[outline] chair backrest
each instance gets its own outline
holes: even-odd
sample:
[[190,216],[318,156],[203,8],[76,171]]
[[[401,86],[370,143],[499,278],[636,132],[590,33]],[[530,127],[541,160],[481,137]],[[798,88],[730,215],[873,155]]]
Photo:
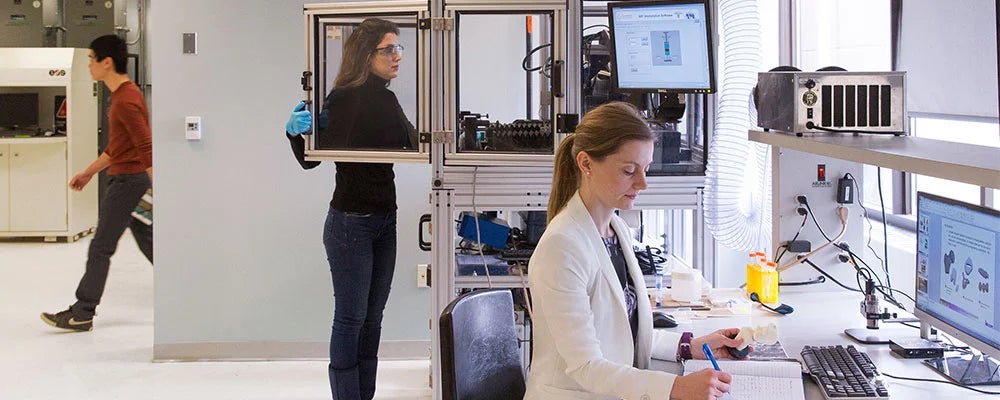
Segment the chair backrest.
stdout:
[[445,308],[440,318],[440,338],[443,400],[521,400],[525,392],[525,380],[522,370],[516,334],[512,296],[509,290],[477,290],[458,297]]

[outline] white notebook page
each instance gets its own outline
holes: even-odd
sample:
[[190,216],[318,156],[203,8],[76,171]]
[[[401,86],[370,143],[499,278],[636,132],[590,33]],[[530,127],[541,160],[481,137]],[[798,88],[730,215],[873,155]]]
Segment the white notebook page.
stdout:
[[[730,392],[721,399],[736,400],[801,400],[805,398],[800,366],[797,362],[777,361],[719,361],[720,368],[734,376]],[[684,362],[684,371],[685,375],[705,369],[713,369],[711,362],[706,360],[689,360]]]

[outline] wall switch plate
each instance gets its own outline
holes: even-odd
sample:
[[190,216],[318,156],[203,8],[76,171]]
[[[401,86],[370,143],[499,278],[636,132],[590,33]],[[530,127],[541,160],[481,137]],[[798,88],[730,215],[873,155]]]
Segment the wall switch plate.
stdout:
[[197,54],[197,33],[182,33],[182,48],[183,54]]
[[186,116],[185,119],[185,136],[187,140],[201,140],[202,136],[202,131],[201,116]]
[[428,287],[428,276],[427,272],[429,268],[429,264],[417,264],[417,287]]

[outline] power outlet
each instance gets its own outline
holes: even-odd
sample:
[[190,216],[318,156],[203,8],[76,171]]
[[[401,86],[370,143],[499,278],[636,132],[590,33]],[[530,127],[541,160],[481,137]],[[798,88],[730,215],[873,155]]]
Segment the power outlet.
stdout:
[[428,264],[417,264],[417,287],[428,287],[428,271],[430,267]]

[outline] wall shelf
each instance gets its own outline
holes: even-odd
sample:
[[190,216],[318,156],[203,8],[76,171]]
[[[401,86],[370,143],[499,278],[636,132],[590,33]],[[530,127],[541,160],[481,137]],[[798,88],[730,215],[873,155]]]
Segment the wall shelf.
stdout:
[[1000,148],[906,136],[831,134],[798,137],[791,134],[750,130],[748,134],[749,140],[778,147],[903,171],[987,187],[1000,189]]

